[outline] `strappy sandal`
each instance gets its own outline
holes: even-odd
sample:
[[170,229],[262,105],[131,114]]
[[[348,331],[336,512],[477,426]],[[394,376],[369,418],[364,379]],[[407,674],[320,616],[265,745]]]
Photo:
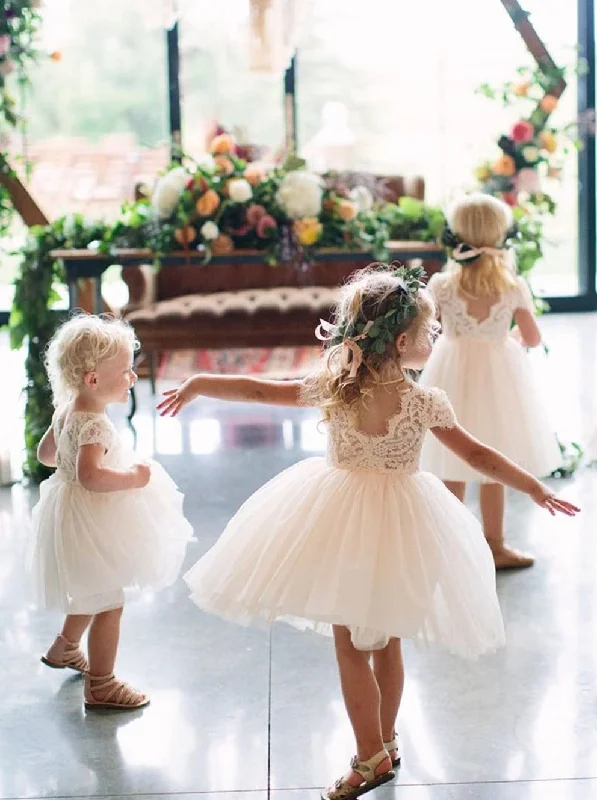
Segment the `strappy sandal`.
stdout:
[[388,752],[384,749],[366,761],[360,761],[356,755],[351,761],[351,769],[362,777],[362,781],[358,786],[354,786],[347,782],[346,776],[338,780],[333,787],[323,791],[321,795],[322,800],[353,800],[377,787],[390,781],[396,776],[393,768],[381,774],[376,774],[377,767],[385,760],[389,758]]
[[384,742],[383,746],[388,753],[388,754],[395,752],[394,758],[390,755],[393,767],[399,767],[401,764],[401,757],[399,751],[398,738],[395,732],[393,738],[390,742]]
[[[146,695],[136,690],[124,682],[118,679],[112,674],[105,676],[93,676],[85,674],[84,706],[88,710],[113,709],[134,711],[148,705],[151,701]],[[102,700],[95,699],[93,692],[102,692]]]
[[88,663],[78,644],[70,642],[64,636],[59,635],[54,642],[45,655],[40,658],[41,662],[54,669],[63,669],[67,668],[83,674],[88,671]]

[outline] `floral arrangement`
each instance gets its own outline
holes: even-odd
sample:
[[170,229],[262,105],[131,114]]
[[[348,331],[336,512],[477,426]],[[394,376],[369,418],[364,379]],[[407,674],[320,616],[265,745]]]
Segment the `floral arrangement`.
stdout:
[[[480,85],[479,92],[490,99],[501,101],[504,106],[517,111],[510,130],[498,138],[499,155],[492,160],[487,160],[477,168],[475,175],[482,190],[499,197],[512,207],[519,231],[517,239],[514,243],[519,271],[526,276],[542,256],[543,225],[546,215],[554,215],[557,206],[543,185],[549,179],[558,179],[561,175],[563,158],[572,149],[582,147],[582,137],[592,124],[592,114],[582,120],[563,126],[549,125],[551,116],[559,104],[558,96],[565,84],[566,75],[572,70],[565,68],[548,69],[544,64],[533,69],[525,66],[518,69],[516,79],[496,88],[486,84]],[[587,69],[583,61],[574,67],[574,72],[581,74]]]
[[369,187],[358,185],[349,190],[338,175],[319,176],[307,170],[303,160],[293,157],[267,171],[257,164],[247,162],[238,156],[234,138],[229,133],[219,133],[211,141],[209,154],[198,162],[185,158],[157,180],[151,200],[151,206],[160,227],[160,250],[200,250],[205,253],[206,262],[214,255],[226,255],[237,249],[256,249],[264,252],[264,257],[271,264],[288,259],[289,252],[302,256],[315,248],[330,247],[369,251],[377,260],[387,257],[387,243],[391,236],[391,223],[383,209],[387,204],[377,204]]
[[[41,22],[39,11],[41,0],[0,0],[0,174],[13,174],[8,164],[6,151],[8,144],[7,131],[24,124],[16,109],[16,101],[9,87],[11,77],[22,84],[27,84],[26,67],[37,58],[36,39]],[[0,237],[7,232],[14,212],[8,193],[0,183]]]

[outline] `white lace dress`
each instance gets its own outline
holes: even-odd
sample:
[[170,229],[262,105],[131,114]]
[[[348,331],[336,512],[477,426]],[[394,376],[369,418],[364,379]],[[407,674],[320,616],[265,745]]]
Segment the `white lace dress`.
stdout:
[[157,589],[170,585],[177,577],[193,532],[182,512],[183,497],[172,480],[158,463],[151,461],[151,479],[145,488],[104,493],[90,492],[76,480],[77,449],[84,444],[101,444],[105,447],[104,466],[116,469],[126,469],[137,459],[125,449],[114,427],[105,415],[68,411],[54,415],[53,430],[57,448],[57,471],[40,485],[40,500],[32,512],[35,534],[32,567],[39,605],[75,614],[91,614],[121,606],[126,589],[152,588]]
[[327,458],[309,458],[284,471],[250,497],[231,520],[215,546],[184,576],[196,604],[202,609],[240,623],[267,625],[277,619],[324,634],[331,634],[331,623],[349,626],[355,646],[365,650],[383,647],[390,637],[410,638],[421,644],[438,643],[463,656],[473,658],[504,645],[503,623],[496,595],[494,562],[476,519],[434,476],[417,471],[420,451],[427,430],[434,427],[452,427],[456,420],[444,393],[411,385],[403,392],[400,411],[389,418],[387,434],[370,435],[356,429],[347,412],[335,412],[330,422]]
[[[554,429],[548,418],[524,348],[509,335],[514,314],[519,309],[532,309],[532,299],[524,279],[518,278],[516,287],[506,293],[493,305],[487,318],[480,322],[468,313],[466,300],[461,295],[454,273],[440,273],[430,279],[428,288],[439,308],[443,330],[421,377],[420,385],[442,388],[450,399],[460,424],[474,436],[486,444],[498,450],[531,473],[539,477],[547,476],[561,465],[562,460]],[[436,440],[430,438],[423,448],[422,467],[444,480],[486,482],[487,480]]]

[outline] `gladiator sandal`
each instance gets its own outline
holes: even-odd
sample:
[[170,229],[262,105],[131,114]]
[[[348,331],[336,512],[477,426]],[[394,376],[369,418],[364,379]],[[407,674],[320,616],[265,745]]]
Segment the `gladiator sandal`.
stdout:
[[401,758],[399,750],[398,738],[395,732],[392,740],[388,742],[384,742],[384,747],[388,753],[392,762],[392,767],[399,767],[401,764]]
[[[117,678],[112,674],[105,676],[93,676],[85,674],[84,705],[87,710],[113,709],[134,711],[148,705],[150,701],[148,697]],[[96,692],[101,694],[101,700],[93,696]]]
[[41,657],[42,663],[54,669],[61,669],[68,668],[80,673],[86,673],[88,670],[88,663],[78,644],[70,642],[64,636],[59,635],[54,642],[45,655]]
[[345,776],[338,780],[333,787],[323,791],[321,795],[322,800],[353,800],[377,787],[390,781],[396,776],[393,769],[376,775],[376,770],[383,761],[389,759],[388,752],[384,749],[366,761],[359,761],[357,756],[353,757],[350,768],[362,778],[361,784],[355,786],[350,784]]

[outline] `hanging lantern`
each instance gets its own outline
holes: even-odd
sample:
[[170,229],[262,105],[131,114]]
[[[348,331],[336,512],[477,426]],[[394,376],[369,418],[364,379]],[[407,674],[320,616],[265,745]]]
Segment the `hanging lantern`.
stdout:
[[296,42],[298,23],[298,13],[301,0],[250,0],[249,35],[249,61],[251,70],[272,73],[282,73],[288,68],[296,47]]

